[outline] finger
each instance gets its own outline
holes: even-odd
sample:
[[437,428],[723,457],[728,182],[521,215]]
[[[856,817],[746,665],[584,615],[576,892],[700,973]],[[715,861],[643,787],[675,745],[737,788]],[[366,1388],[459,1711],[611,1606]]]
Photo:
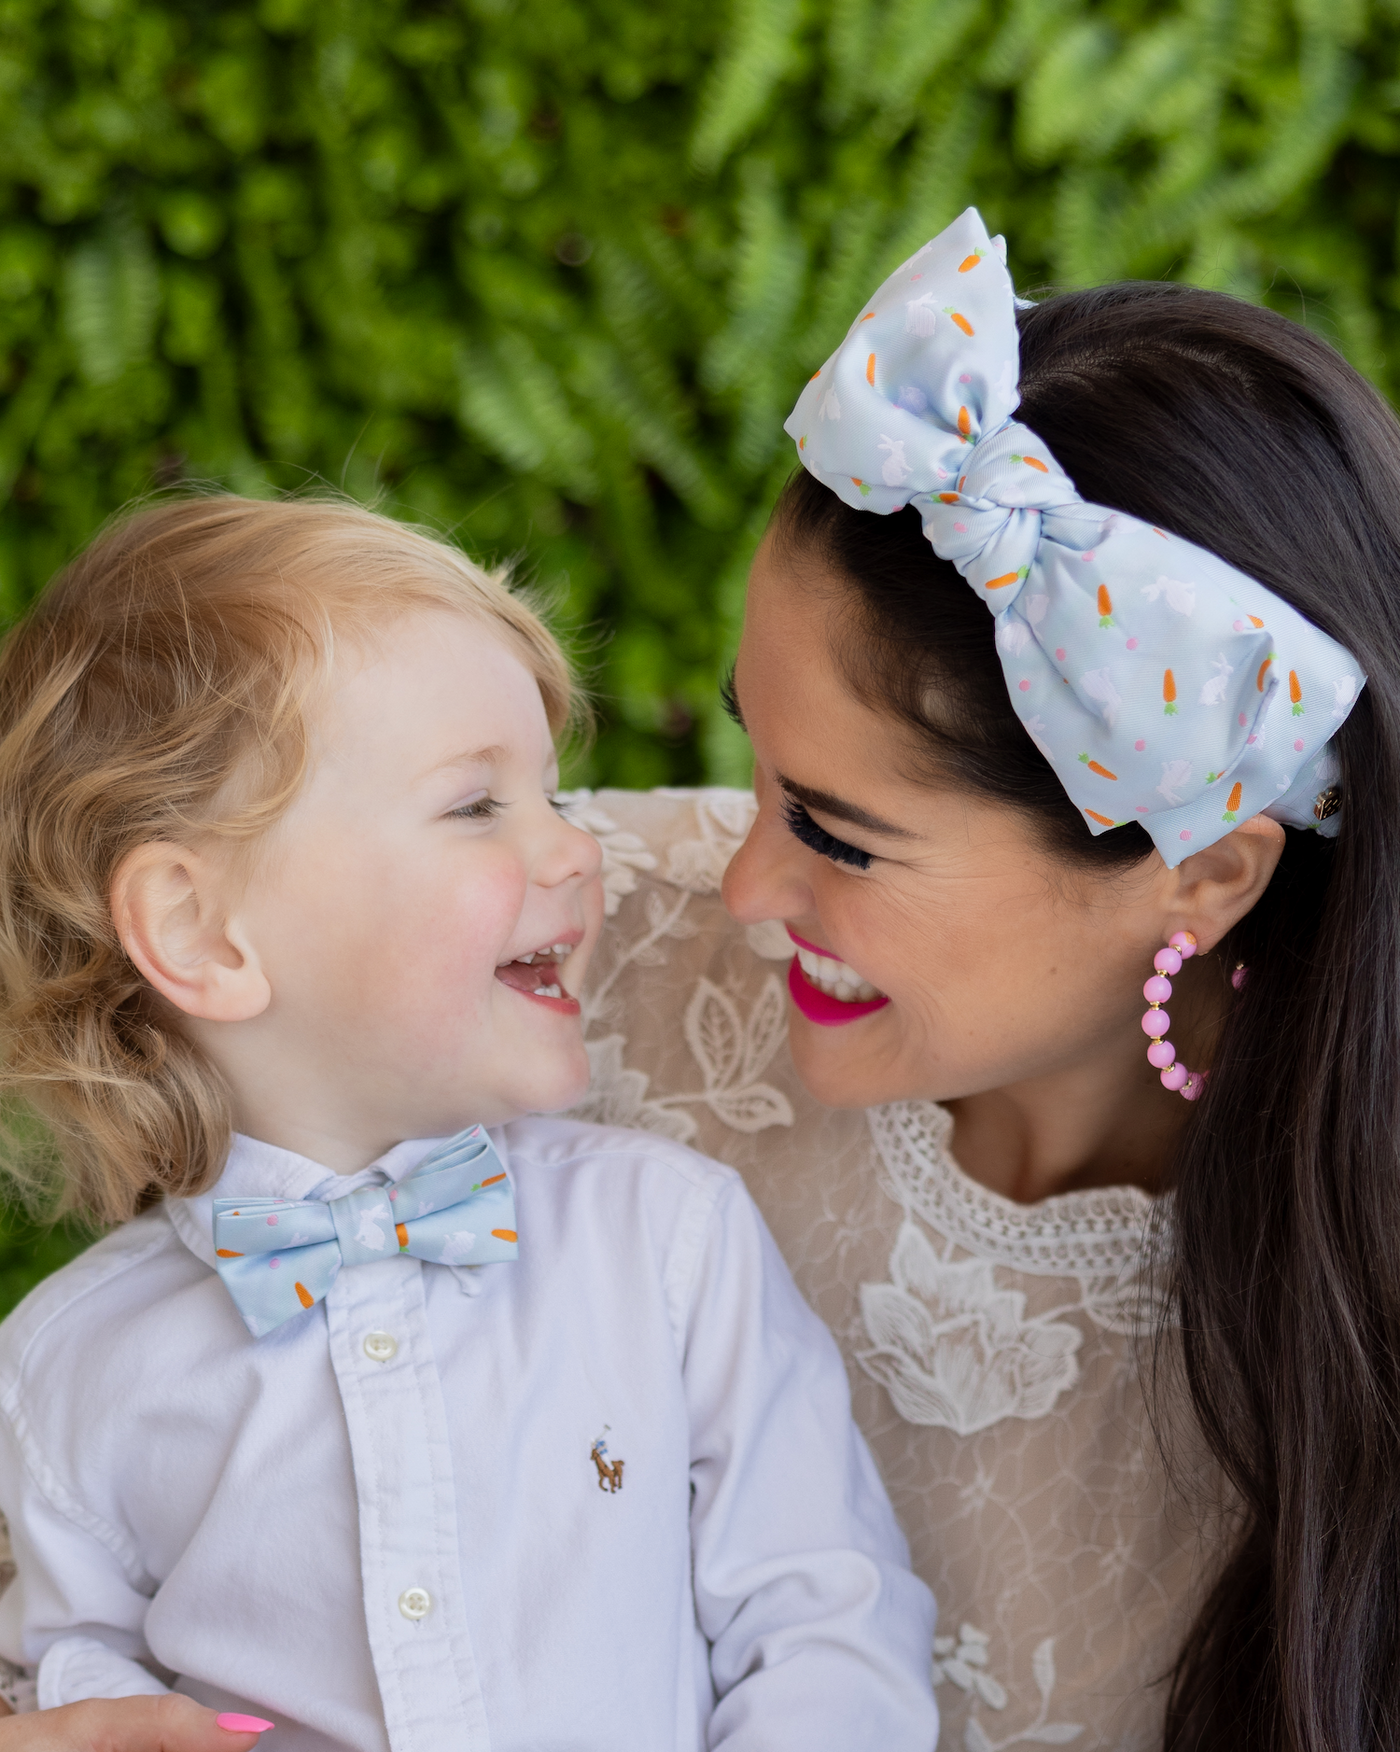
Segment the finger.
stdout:
[[[218,1725],[217,1714],[183,1695],[171,1694],[91,1701],[16,1718],[10,1723],[0,1723],[0,1752],[75,1752],[252,1752],[261,1737],[254,1731],[235,1731]],[[36,1737],[22,1740],[14,1730],[29,1727]]]

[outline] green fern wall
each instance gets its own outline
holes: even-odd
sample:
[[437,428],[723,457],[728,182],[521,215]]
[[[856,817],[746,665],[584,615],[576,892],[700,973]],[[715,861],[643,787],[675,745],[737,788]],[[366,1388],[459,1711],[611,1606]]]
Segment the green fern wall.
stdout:
[[[603,696],[604,730],[580,777],[635,785],[745,776],[743,743],[716,710],[715,678],[735,639],[747,561],[791,454],[779,428],[795,394],[877,280],[972,200],[1007,237],[1022,288],[1171,275],[1261,298],[1321,328],[1388,391],[1400,389],[1400,285],[1395,262],[1400,160],[1400,0],[730,0],[442,0],[0,0],[0,618],[12,616],[117,505],[155,486],[195,478],[258,493],[321,480],[448,530],[481,556],[515,555],[551,589]],[[0,1312],[80,1243],[77,1232],[44,1233],[0,1219]]]
[[1320,327],[1389,389],[1397,338],[1396,197],[1400,189],[1400,0],[1107,0],[469,0],[465,4],[362,0],[0,0],[0,613],[13,614],[116,505],[153,486],[193,477],[260,492],[320,479],[452,530],[475,553],[518,556],[550,587],[595,671],[606,727],[582,776],[633,784],[741,775],[744,755],[715,710],[715,676],[734,638],[746,561],[790,456],[780,420],[872,284],[971,200],[1009,237],[1012,268],[1025,288],[1124,276],[1178,276],[1260,297]]

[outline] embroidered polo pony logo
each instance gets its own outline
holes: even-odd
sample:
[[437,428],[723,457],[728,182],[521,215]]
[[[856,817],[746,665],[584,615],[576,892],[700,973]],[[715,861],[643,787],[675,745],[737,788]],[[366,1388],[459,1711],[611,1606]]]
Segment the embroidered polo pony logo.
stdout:
[[604,1433],[597,1438],[591,1448],[590,1456],[597,1470],[599,1490],[613,1494],[622,1489],[624,1464],[622,1459],[609,1459],[609,1452],[605,1437],[610,1426],[605,1426]]

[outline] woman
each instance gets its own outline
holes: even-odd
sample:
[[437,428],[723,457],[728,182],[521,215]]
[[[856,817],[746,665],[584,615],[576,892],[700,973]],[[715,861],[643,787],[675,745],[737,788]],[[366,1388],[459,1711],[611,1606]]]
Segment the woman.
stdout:
[[[1400,1375],[1396,1062],[1400,756],[1396,725],[1400,543],[1400,428],[1378,397],[1321,341],[1265,311],[1175,287],[1125,287],[1060,298],[1020,314],[1020,423],[999,435],[997,385],[979,395],[998,304],[984,301],[974,337],[957,280],[998,271],[968,215],[872,302],[878,316],[830,364],[847,406],[821,433],[817,383],[789,424],[809,468],[786,491],[755,570],[734,692],[755,746],[761,814],[725,881],[728,905],[744,921],[776,918],[891,999],[841,1027],[800,993],[790,1035],[797,1070],[816,1098],[840,1106],[931,1096],[948,1104],[962,1170],[985,1187],[1026,1204],[1093,1186],[1175,1187],[1170,1276],[1196,1418],[1238,1501],[1225,1559],[1181,1649],[1166,1716],[1169,1746],[1381,1746],[1400,1740],[1400,1473],[1394,1432]],[[1142,1052],[1168,1029],[1138,1002],[1156,950],[1188,931],[1204,954],[1177,977],[1171,1036],[1185,1064],[1211,1070],[1199,1107],[1166,1048]],[[940,392],[965,444],[961,478],[938,494],[894,436],[896,408],[937,425]],[[922,504],[880,518],[842,501],[894,450],[886,498]],[[918,351],[880,314],[894,298],[901,314],[937,304],[953,319]],[[1098,512],[1057,530],[1056,464]],[[871,426],[851,392],[851,353],[868,360]],[[1282,798],[1259,815],[1268,767]],[[1200,694],[1176,706],[1174,670]],[[893,374],[875,378],[882,329]],[[1299,829],[1308,810],[1336,841]]]
[[[803,1165],[774,1171],[772,1141],[699,1140],[744,1167],[808,1293],[847,1345],[859,1409],[945,1619],[937,1660],[947,1740],[973,1749],[1035,1744],[1360,1748],[1400,1744],[1397,1406],[1400,1402],[1397,940],[1400,868],[1400,429],[1387,407],[1324,342],[1269,312],[1178,286],[1127,286],[1056,298],[1018,313],[1020,409],[1009,284],[975,216],[966,216],[876,293],[788,423],[802,459],[757,558],[732,691],[755,748],[759,815],[725,875],[725,900],[761,954],[782,954],[774,924],[797,941],[789,1022],[793,1063],[811,1096],[835,1109],[868,1109],[879,1187],[854,1179],[862,1126],[833,1117]],[[758,1066],[767,987],[739,970],[732,944],[711,949],[684,1030],[705,1093],[671,1094],[654,1045],[599,1038],[596,1111],[662,1125],[706,1109],[748,1135],[783,1122],[781,1074]],[[671,886],[698,888],[704,860],[684,841],[669,848]],[[1202,951],[1164,981],[1153,959],[1181,931]],[[1133,1337],[1168,1315],[1155,1378]],[[663,948],[669,914],[648,896],[647,953]],[[644,816],[606,800],[624,829]]]

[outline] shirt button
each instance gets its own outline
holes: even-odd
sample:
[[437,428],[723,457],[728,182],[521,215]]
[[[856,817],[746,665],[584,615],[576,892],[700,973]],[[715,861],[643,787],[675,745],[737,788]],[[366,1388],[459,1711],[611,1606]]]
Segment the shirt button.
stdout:
[[391,1360],[396,1354],[398,1347],[396,1339],[389,1333],[382,1331],[373,1331],[366,1336],[363,1343],[364,1352],[371,1360],[382,1363]]
[[406,1590],[400,1595],[398,1602],[399,1610],[405,1618],[416,1621],[425,1618],[431,1610],[432,1602],[429,1593],[421,1588],[414,1587]]

